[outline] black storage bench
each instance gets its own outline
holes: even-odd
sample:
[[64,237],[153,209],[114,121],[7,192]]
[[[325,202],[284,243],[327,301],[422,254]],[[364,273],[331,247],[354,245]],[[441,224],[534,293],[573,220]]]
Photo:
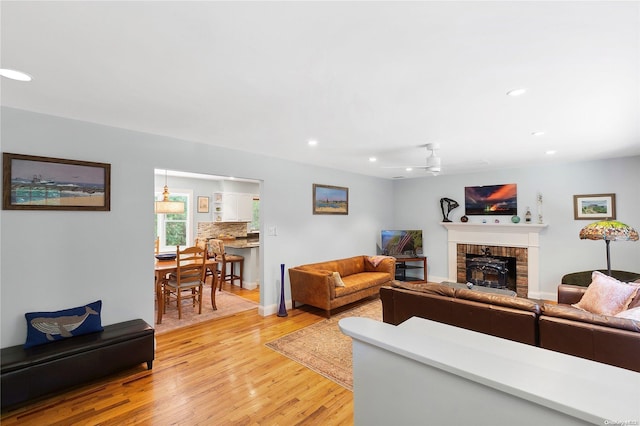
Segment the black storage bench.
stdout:
[[26,349],[21,345],[1,349],[0,357],[1,367],[1,409],[92,380],[145,362],[150,370],[154,359],[154,329],[142,319],[137,319],[105,326],[103,331],[73,337]]

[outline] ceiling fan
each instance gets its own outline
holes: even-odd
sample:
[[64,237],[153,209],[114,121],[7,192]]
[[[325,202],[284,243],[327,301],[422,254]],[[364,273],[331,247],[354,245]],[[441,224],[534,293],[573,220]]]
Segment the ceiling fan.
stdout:
[[440,144],[436,143],[427,143],[429,144],[423,145],[427,150],[431,154],[427,156],[426,161],[426,165],[414,166],[398,166],[384,167],[387,168],[402,168],[407,170],[414,169],[421,169],[436,175],[441,172],[441,158],[437,155],[436,151],[440,149]]

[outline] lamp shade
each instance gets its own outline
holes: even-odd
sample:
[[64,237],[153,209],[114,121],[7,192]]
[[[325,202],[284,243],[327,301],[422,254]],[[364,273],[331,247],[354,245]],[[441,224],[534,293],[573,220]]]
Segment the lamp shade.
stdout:
[[613,241],[619,240],[634,241],[638,241],[639,237],[638,232],[633,228],[621,222],[612,220],[605,220],[592,223],[584,227],[580,232],[580,239],[602,240]]
[[163,194],[163,201],[155,201],[155,214],[180,214],[185,212],[185,206],[183,202],[171,201],[169,199],[169,195],[168,186],[165,184]]
[[611,270],[610,251],[609,246],[611,241],[621,240],[626,241],[638,241],[639,237],[637,231],[631,227],[618,221],[610,220],[606,220],[593,223],[586,226],[579,232],[580,239],[603,240],[605,241],[606,245],[607,267],[608,275],[611,276]]
[[180,214],[184,213],[184,202],[162,201],[155,201],[155,214]]

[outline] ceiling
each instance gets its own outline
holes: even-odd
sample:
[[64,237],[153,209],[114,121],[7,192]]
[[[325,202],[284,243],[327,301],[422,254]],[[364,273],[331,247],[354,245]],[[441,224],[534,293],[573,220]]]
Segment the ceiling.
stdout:
[[[23,70],[34,77],[29,84],[1,78],[1,105],[220,146],[383,178],[426,176],[424,170],[404,171],[405,166],[426,164],[426,143],[439,143],[443,175],[527,165],[640,155],[640,2],[481,2],[81,2],[55,2],[1,1],[1,67]],[[514,98],[505,94],[513,88],[527,88],[526,94]],[[316,147],[307,146],[310,139],[318,141]]]

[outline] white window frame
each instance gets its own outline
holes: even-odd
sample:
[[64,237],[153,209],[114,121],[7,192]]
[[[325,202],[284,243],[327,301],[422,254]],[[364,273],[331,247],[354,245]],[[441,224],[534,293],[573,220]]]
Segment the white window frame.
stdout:
[[[189,189],[169,188],[170,194],[173,195],[182,195],[187,197],[187,201],[184,207],[187,209],[186,222],[186,245],[180,247],[181,250],[187,247],[193,246],[193,225],[194,217],[193,190]],[[168,246],[164,245],[165,237],[165,224],[166,214],[157,214],[157,234],[160,239],[160,245],[159,250],[162,252],[175,252],[176,248],[175,246]],[[163,188],[155,188],[155,199],[159,201],[162,199]]]

